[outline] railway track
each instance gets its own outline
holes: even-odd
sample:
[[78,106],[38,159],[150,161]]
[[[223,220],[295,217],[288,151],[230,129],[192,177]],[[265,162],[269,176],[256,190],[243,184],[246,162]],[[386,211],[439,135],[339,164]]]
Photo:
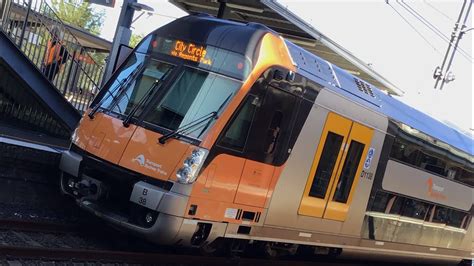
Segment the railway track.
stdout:
[[[315,262],[310,260],[271,260],[259,258],[233,257],[216,257],[202,256],[194,250],[182,249],[158,248],[146,245],[138,247],[131,242],[118,248],[114,245],[105,245],[96,239],[91,241],[90,236],[99,234],[100,228],[90,233],[80,236],[85,229],[79,225],[58,224],[40,221],[5,220],[0,219],[0,264],[20,263],[26,265],[48,265],[65,263],[102,264],[119,264],[176,265],[233,265],[237,266],[244,265],[270,265],[274,266],[285,265],[326,265],[331,266],[342,265],[349,266],[370,264],[338,260],[333,262],[325,260]],[[101,241],[108,242],[131,241],[124,237],[102,232]]]
[[65,224],[59,223],[55,223],[40,221],[22,220],[4,219],[0,219],[0,230],[14,230],[34,232],[55,233],[61,233],[74,232],[79,230],[81,228],[77,225]]
[[104,250],[59,249],[51,249],[28,247],[12,247],[0,246],[0,260],[9,261],[15,260],[28,261],[35,261],[40,260],[44,262],[62,262],[66,261],[70,262],[104,264],[136,264],[159,265],[230,265],[234,266],[249,265],[270,265],[274,266],[287,265],[304,266],[308,265],[329,266],[337,266],[342,265],[346,266],[365,265],[370,265],[366,263],[342,262],[323,262],[286,260],[274,260],[232,257],[209,257],[193,255],[155,253],[123,252]]

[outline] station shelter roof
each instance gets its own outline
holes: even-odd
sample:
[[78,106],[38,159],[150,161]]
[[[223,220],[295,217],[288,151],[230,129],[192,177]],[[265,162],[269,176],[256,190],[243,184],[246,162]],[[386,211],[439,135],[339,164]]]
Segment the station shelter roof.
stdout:
[[[286,8],[274,0],[227,0],[224,18],[245,23],[254,22],[263,24],[282,35],[283,37],[316,55],[338,66],[365,81],[368,82],[392,95],[402,95],[404,92],[371,68],[365,63],[340,45],[310,25]],[[219,1],[213,0],[168,0],[186,12],[191,14],[200,13],[207,13],[213,15],[217,15],[220,5]]]

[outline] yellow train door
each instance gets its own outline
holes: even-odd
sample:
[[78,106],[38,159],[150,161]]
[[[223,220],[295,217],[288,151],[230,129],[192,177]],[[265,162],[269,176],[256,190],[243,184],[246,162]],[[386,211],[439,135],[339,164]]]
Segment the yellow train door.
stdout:
[[373,129],[367,127],[343,117],[334,113],[329,113],[326,122],[313,162],[298,212],[300,215],[304,215],[342,221],[346,219],[347,213],[352,200],[353,194],[361,173],[373,134]]

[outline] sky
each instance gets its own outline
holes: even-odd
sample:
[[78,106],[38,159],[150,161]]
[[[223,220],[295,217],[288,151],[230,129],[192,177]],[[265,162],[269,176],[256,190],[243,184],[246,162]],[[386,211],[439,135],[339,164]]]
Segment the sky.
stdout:
[[[404,9],[401,0],[389,0],[387,5],[386,0],[277,0],[283,5],[363,61],[369,64],[372,68],[405,92],[400,100],[428,114],[441,121],[466,132],[474,133],[473,86],[473,60],[472,55],[474,30],[468,32],[460,41],[460,46],[467,55],[467,59],[457,52],[451,69],[456,77],[455,81],[445,84],[443,90],[434,89],[433,71],[437,66],[441,65],[448,43],[444,41]],[[462,0],[405,0],[404,2],[417,12],[449,38],[462,5]],[[145,35],[157,28],[187,13],[164,0],[139,0],[139,2],[155,8],[155,13],[150,16],[145,14],[132,25],[133,33]],[[112,40],[123,0],[117,0],[115,9],[96,6],[96,8],[105,10],[106,14],[102,37]],[[466,26],[472,28],[472,11]]]

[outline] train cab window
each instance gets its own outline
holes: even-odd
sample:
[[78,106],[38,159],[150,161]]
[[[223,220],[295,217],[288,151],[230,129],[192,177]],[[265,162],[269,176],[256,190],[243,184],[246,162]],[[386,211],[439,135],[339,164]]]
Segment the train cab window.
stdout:
[[124,87],[130,83],[133,77],[137,75],[139,71],[143,68],[143,66],[147,60],[151,60],[144,54],[140,53],[133,53],[122,66],[114,75],[113,79],[113,83],[104,88],[100,91],[98,97],[94,101],[100,100],[100,104],[102,108],[110,108],[112,103],[116,101],[117,97]]
[[253,85],[249,93],[224,129],[216,145],[230,153],[237,152],[239,156],[252,160],[277,166],[281,165],[286,161],[307,118],[319,91],[302,93],[310,90],[314,90],[318,88],[306,88],[306,79],[296,73],[295,80],[289,83],[285,81],[275,82],[272,78],[274,69],[268,69]]
[[253,95],[248,95],[244,101],[237,114],[226,131],[223,135],[219,143],[220,146],[228,147],[228,148],[242,152],[245,146],[248,136],[248,135],[255,111],[259,103],[259,98]]
[[347,202],[349,194],[350,193],[355,176],[357,170],[360,163],[361,158],[365,145],[356,141],[352,140],[350,144],[349,148],[341,173],[336,189],[333,200],[338,202],[345,203]]
[[332,173],[334,169],[337,158],[343,142],[343,136],[337,134],[329,131],[325,142],[320,160],[310,189],[309,196],[314,197],[321,198],[325,198],[326,193]]
[[[171,86],[164,97],[160,99],[153,109],[145,115],[145,121],[158,126],[166,128],[170,130],[175,130],[203,118],[208,116],[214,112],[222,113],[223,109],[230,101],[241,84],[238,81],[208,72],[192,68],[184,68],[184,70],[177,79]],[[210,127],[204,122],[186,132],[186,135],[197,139],[203,135],[203,131]]]
[[[172,65],[162,62],[150,59],[144,68],[137,76],[137,78],[129,82],[127,87],[122,91],[113,107],[111,108],[113,112],[124,115],[128,115],[142,100],[146,95],[160,89],[162,84],[162,80],[166,78],[165,74],[169,73],[173,67]],[[141,104],[142,107],[147,105]],[[139,115],[139,112],[135,113]]]

